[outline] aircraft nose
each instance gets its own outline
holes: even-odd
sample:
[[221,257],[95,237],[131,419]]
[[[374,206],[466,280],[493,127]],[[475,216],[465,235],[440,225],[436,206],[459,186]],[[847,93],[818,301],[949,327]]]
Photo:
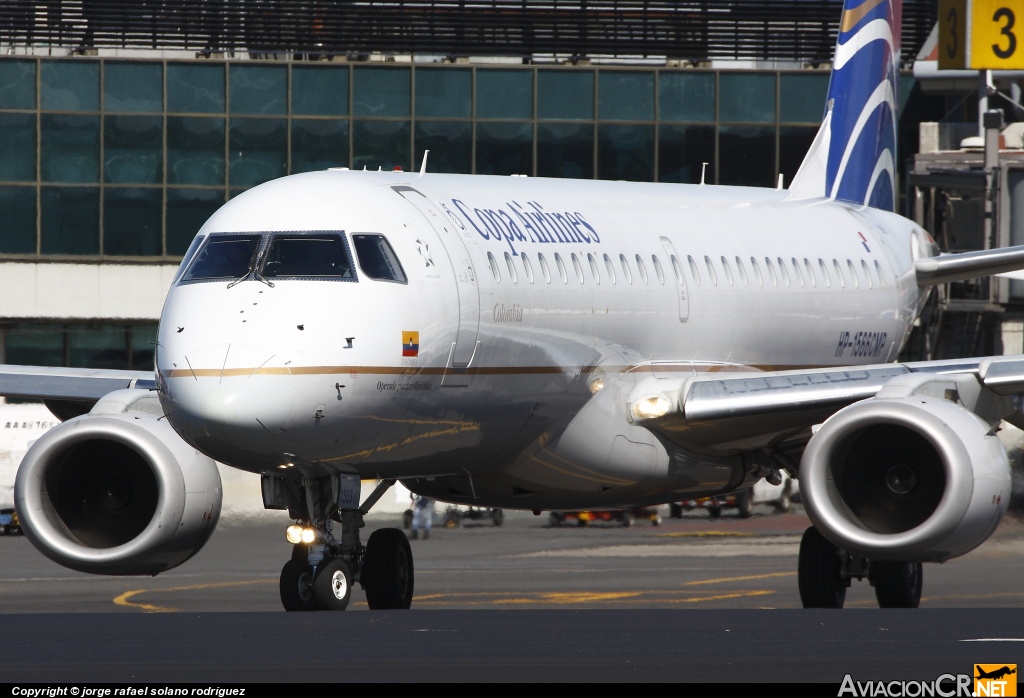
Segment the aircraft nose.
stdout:
[[168,417],[179,432],[196,446],[214,457],[221,444],[256,443],[264,441],[286,424],[292,412],[294,396],[288,371],[267,367],[276,354],[267,347],[233,343],[209,345],[188,350],[177,360],[171,357],[172,369],[164,371]]

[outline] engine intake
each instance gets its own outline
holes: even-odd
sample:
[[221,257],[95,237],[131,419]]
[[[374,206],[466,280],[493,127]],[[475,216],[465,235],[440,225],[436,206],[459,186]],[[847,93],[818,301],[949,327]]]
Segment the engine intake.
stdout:
[[45,556],[69,568],[89,573],[127,575],[153,575],[177,566],[197,553],[209,538],[220,514],[221,483],[215,462],[185,443],[159,415],[140,411],[115,412],[131,405],[131,398],[146,391],[118,391],[129,394],[113,400],[103,399],[92,412],[55,426],[33,444],[20,465],[15,486],[16,505],[26,536]]
[[996,527],[1009,502],[1010,470],[1006,452],[990,427],[974,413],[950,401],[930,396],[912,396],[898,399],[868,399],[849,406],[830,417],[813,436],[804,453],[800,468],[801,493],[811,520],[820,531],[842,549],[873,559],[916,561],[940,561],[966,553],[984,541]]

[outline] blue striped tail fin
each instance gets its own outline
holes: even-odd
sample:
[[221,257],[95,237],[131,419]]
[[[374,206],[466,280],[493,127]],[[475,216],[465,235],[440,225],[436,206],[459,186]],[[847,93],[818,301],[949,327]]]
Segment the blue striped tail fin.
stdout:
[[895,211],[895,173],[898,85],[902,0],[845,0],[822,126],[790,188],[843,201]]

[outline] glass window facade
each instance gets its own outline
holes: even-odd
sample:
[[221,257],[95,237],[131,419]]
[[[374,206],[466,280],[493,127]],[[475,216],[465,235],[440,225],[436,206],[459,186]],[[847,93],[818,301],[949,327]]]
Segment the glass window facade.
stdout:
[[428,171],[698,183],[705,168],[705,182],[775,187],[780,172],[788,184],[818,128],[829,74],[818,70],[703,70],[669,67],[395,64],[324,62],[94,58],[0,57],[0,202],[6,217],[0,255],[159,259],[171,262],[184,253],[199,227],[224,201],[251,186],[283,175],[331,167],[416,169],[429,149]]
[[59,61],[41,61],[40,81],[40,107],[45,110],[74,111],[97,111],[99,107],[99,61],[61,60]]
[[166,68],[167,80],[167,93],[168,111],[174,113],[194,113],[209,114],[224,113],[226,104],[225,79],[226,66],[219,64],[195,64],[169,63]]
[[36,105],[36,62],[27,60],[8,60],[0,62],[0,109],[34,109]]
[[471,114],[471,95],[472,75],[470,70],[455,68],[437,68],[416,70],[415,95],[415,113],[418,118],[455,118],[468,119]]
[[0,324],[3,363],[19,365],[54,366],[132,370],[152,370],[154,366],[154,349],[157,331],[156,323],[144,322],[120,324],[76,323],[6,323]]
[[103,92],[104,96],[103,108],[107,112],[148,113],[160,113],[163,109],[163,69],[159,64],[141,63],[105,62],[104,67]]
[[590,120],[594,118],[594,72],[589,70],[560,70],[544,69],[537,72],[537,110],[539,119],[581,120]]
[[718,121],[727,122],[770,123],[775,122],[776,100],[776,75],[772,73],[723,72],[719,76],[719,108]]

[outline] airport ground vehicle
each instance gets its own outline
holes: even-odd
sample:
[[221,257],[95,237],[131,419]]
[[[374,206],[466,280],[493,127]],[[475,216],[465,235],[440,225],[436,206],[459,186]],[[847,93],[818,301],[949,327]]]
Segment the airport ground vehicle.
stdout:
[[701,508],[706,509],[712,518],[718,518],[724,509],[736,509],[740,518],[749,518],[753,513],[755,504],[770,504],[778,513],[787,513],[792,510],[794,498],[799,494],[798,482],[792,478],[784,471],[782,481],[779,485],[773,485],[762,479],[751,488],[724,495],[687,500],[670,504],[670,514],[672,518],[681,518],[683,512]]
[[564,523],[575,521],[578,526],[585,526],[593,521],[618,522],[627,528],[640,519],[649,520],[654,527],[661,524],[662,518],[657,508],[651,507],[641,507],[630,509],[615,510],[579,511],[552,511],[549,516],[549,522],[552,527],[560,526]]
[[[496,526],[501,526],[504,521],[504,514],[502,508],[494,508],[463,506],[449,504],[440,512],[435,509],[433,516],[433,525],[452,528],[461,526],[463,521],[467,519],[475,521],[488,518]],[[413,518],[413,509],[408,509],[403,512],[403,527],[407,530],[411,529]]]
[[2,508],[0,511],[0,528],[4,535],[19,534],[23,533],[17,513],[14,508]]

